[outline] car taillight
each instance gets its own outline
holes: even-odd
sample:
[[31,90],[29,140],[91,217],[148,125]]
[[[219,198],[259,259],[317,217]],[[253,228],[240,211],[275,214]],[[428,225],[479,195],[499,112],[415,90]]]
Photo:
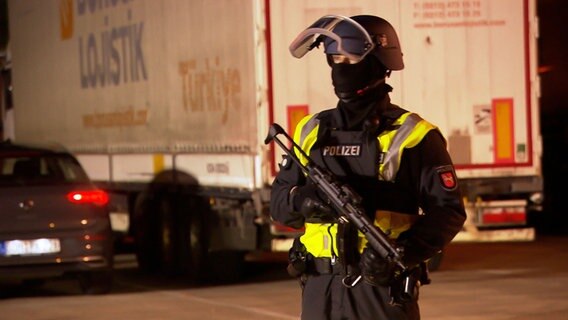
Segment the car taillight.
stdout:
[[90,190],[86,191],[73,191],[67,194],[67,198],[70,202],[78,204],[90,203],[102,206],[107,204],[109,200],[108,194],[102,190]]

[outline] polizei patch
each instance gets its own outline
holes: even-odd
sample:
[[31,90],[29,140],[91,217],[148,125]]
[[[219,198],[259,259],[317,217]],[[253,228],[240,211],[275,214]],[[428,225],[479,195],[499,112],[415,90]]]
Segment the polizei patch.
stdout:
[[361,155],[361,145],[338,145],[334,146],[325,146],[323,149],[323,156],[339,156],[348,157],[353,156],[357,157]]

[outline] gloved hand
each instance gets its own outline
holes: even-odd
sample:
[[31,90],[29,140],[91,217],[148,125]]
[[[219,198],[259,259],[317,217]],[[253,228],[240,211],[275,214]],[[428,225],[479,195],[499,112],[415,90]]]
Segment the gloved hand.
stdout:
[[389,285],[394,276],[395,268],[395,264],[392,262],[382,258],[374,249],[367,247],[364,250],[361,256],[360,263],[361,274],[365,282],[374,286],[384,286]]
[[319,191],[315,184],[309,182],[308,184],[296,187],[291,191],[290,198],[293,205],[294,211],[302,213],[306,219],[315,218],[323,219],[324,218],[332,218],[333,211],[326,203],[327,198],[323,192]]

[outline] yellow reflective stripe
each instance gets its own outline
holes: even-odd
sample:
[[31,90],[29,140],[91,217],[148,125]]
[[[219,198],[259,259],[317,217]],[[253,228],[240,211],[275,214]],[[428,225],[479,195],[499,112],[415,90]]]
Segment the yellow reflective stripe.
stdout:
[[[397,239],[391,235],[393,234],[389,234],[390,222],[390,220],[388,223],[385,221],[380,222],[375,219],[374,221],[374,225],[379,228],[386,234],[388,235],[389,239],[393,239],[391,240]],[[362,253],[368,242],[363,233],[359,232],[358,233],[359,240],[358,243],[358,248],[360,253]]]
[[405,214],[391,211],[381,210],[377,210],[375,214],[375,224],[381,228],[390,238],[395,239],[403,232],[409,229],[414,222],[420,217],[416,215]]
[[397,134],[397,129],[402,125],[406,119],[410,114],[410,112],[407,112],[396,119],[392,126],[396,128],[396,129],[388,131],[383,131],[377,138],[379,142],[379,147],[381,152],[385,153],[385,157],[379,165],[379,180],[384,180],[391,181],[384,177],[384,172],[390,170],[385,170],[389,165],[387,156],[389,155],[389,151],[393,140],[395,135]]
[[[375,216],[374,225],[380,228],[389,238],[393,240],[398,238],[401,233],[409,229],[421,216],[412,215],[390,211],[377,210]],[[365,248],[368,241],[364,238],[364,234],[359,233],[359,247],[360,253]]]
[[[399,170],[402,154],[405,148],[411,148],[417,145],[429,131],[437,128],[416,114],[408,112],[397,119],[393,124],[397,129],[381,133],[377,138],[381,152],[385,152],[385,159],[379,166],[379,180],[394,181],[396,174]],[[305,233],[300,237],[300,241],[306,246],[307,251],[316,257],[332,257],[332,252],[338,253],[336,240],[337,224],[321,224],[305,223]],[[418,217],[413,215],[401,214],[393,212],[377,211],[374,224],[389,235],[390,239],[395,239],[403,232],[409,229],[412,224]],[[298,123],[294,135],[294,141],[309,155],[311,149],[316,141],[319,128],[319,121],[314,114],[306,116]],[[361,253],[367,242],[362,233],[359,233],[359,248]],[[307,164],[307,159],[295,149],[296,154],[302,163]]]
[[404,149],[416,146],[430,130],[437,128],[416,114],[408,112],[404,114],[395,121],[392,125],[400,125],[397,129],[382,134],[378,136],[379,144],[381,151],[385,153],[383,161],[379,166],[379,180],[393,181],[397,174]]
[[[319,121],[316,116],[317,114],[305,116],[298,124],[295,130],[294,135],[294,142],[298,144],[304,152],[308,155],[310,154],[310,150],[317,139],[317,135],[319,127]],[[308,160],[297,149],[293,149],[302,164],[307,164]]]
[[[307,251],[315,257],[331,257],[333,251],[336,256],[338,252],[336,239],[337,231],[337,224],[328,224],[306,223],[304,234],[300,237],[300,241],[305,245]],[[383,211],[378,211],[373,225],[378,227],[389,236],[390,239],[394,240],[403,232],[409,229],[411,225],[420,217],[411,215],[393,212]],[[367,241],[363,233],[358,232],[359,242],[359,249],[361,253],[366,246],[368,241]]]
[[425,120],[421,119],[415,126],[414,130],[411,133],[406,140],[404,144],[406,149],[407,148],[411,148],[416,146],[424,137],[430,130],[438,128]]
[[304,245],[309,253],[310,253],[315,257],[332,257],[332,248],[337,257],[337,245],[336,241],[337,229],[337,224],[329,224],[307,223],[305,225],[305,232],[300,238],[300,240]]

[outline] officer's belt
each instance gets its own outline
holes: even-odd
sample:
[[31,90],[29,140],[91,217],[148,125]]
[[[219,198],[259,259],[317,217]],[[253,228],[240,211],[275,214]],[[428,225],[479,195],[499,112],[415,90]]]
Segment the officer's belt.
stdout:
[[344,273],[344,268],[342,264],[337,261],[332,265],[331,258],[324,257],[316,258],[315,257],[307,260],[307,273],[326,274],[340,274]]

